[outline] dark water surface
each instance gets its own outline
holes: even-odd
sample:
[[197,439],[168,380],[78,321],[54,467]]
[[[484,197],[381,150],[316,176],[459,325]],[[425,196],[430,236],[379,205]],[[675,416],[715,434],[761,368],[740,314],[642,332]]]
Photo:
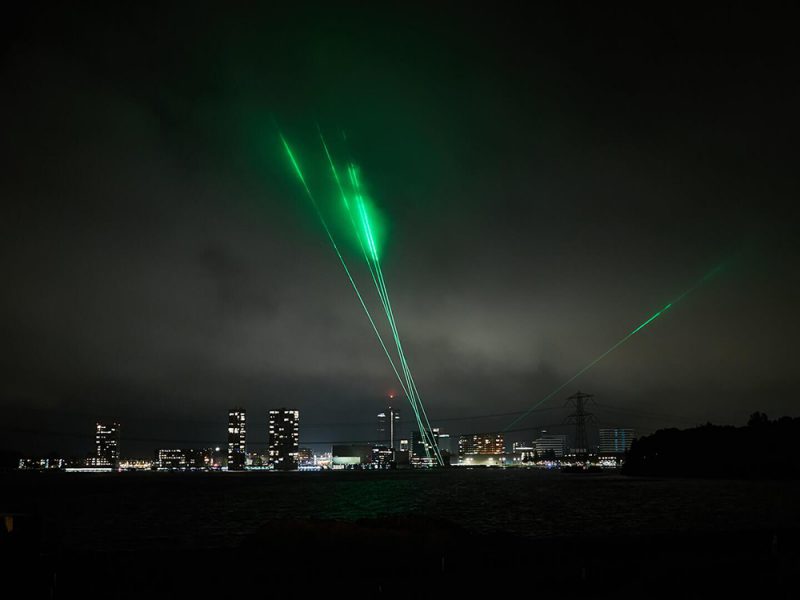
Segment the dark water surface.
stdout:
[[3,475],[0,503],[38,512],[49,531],[57,531],[60,547],[81,550],[142,550],[161,547],[218,548],[235,546],[262,526],[286,518],[351,520],[396,515],[411,515],[450,521],[472,533],[504,533],[526,538],[547,539],[562,537],[650,535],[800,528],[800,482],[630,478],[614,474],[572,475],[536,470],[454,469],[431,471],[277,473],[152,473],[82,474],[14,473]]

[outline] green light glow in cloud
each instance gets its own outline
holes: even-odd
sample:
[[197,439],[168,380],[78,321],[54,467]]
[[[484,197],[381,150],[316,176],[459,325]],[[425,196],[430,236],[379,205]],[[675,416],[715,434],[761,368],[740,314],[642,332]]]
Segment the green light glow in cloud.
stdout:
[[[326,220],[286,139],[280,134],[282,143],[291,164],[316,212],[325,231],[382,347],[414,413],[423,440],[426,455],[431,459],[431,450],[436,464],[443,465],[443,459],[435,439],[431,433],[432,429],[402,347],[379,259],[379,249],[383,228],[377,212],[366,197],[357,165],[350,163],[347,168],[351,199],[343,185],[331,154],[320,129],[319,134],[343,207],[352,227],[379,297],[394,339],[402,375],[398,371],[346,262],[340,251]],[[353,203],[358,214],[354,216]]]

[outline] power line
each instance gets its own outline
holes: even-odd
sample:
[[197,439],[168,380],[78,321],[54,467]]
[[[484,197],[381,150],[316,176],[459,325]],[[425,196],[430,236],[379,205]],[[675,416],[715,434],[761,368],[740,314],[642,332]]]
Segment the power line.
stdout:
[[602,403],[596,403],[597,406],[608,411],[629,414],[645,418],[656,419],[686,423],[696,424],[697,421],[676,415],[662,414],[636,410]]

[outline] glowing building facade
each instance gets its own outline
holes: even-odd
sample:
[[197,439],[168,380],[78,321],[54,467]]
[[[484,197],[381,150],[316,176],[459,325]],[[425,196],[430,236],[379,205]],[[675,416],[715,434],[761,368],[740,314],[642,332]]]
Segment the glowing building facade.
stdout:
[[532,462],[539,458],[535,447],[532,443],[524,442],[514,442],[512,445],[512,462]]
[[623,454],[630,449],[631,444],[635,434],[634,429],[622,428],[615,428],[613,429],[599,429],[599,451],[601,455],[610,455]]
[[314,454],[311,448],[302,447],[298,449],[298,460],[299,464],[304,465],[313,465],[315,462],[314,458]]
[[243,470],[245,466],[246,454],[246,411],[241,408],[234,408],[229,411],[228,424],[228,470]]
[[505,446],[503,433],[489,433],[487,434],[477,434],[461,435],[459,438],[459,445],[458,450],[459,456],[490,455],[503,455]]
[[503,433],[496,433],[470,434],[459,436],[458,443],[458,463],[462,465],[470,465],[499,466],[503,464],[505,460],[505,445]]
[[[421,466],[433,466],[437,463],[434,450],[428,438],[424,439],[419,429],[412,431],[411,448],[411,461],[414,465]],[[438,447],[439,428],[432,428],[429,433],[430,437],[436,442]]]
[[343,468],[355,468],[370,464],[372,458],[373,446],[366,444],[334,444],[331,451],[332,459],[332,466],[334,469]]
[[540,436],[532,443],[535,451],[541,459],[556,458],[563,458],[567,449],[567,439],[566,435],[560,434],[549,434],[543,430]]
[[87,464],[96,467],[108,467],[114,469],[119,467],[119,423],[103,423],[97,422],[95,439],[96,451],[95,455],[92,460],[87,461]]
[[299,451],[299,411],[282,408],[269,411],[269,434],[268,438],[269,458],[269,465],[276,470],[297,470]]
[[394,452],[391,448],[384,446],[376,446],[372,448],[370,465],[374,468],[379,469],[388,469],[392,467],[394,462]]
[[160,470],[184,470],[187,466],[187,457],[184,451],[180,449],[158,449],[155,454],[155,460],[156,468]]
[[56,458],[43,458],[39,459],[20,459],[18,465],[18,469],[23,470],[59,470],[66,467],[67,463],[64,459]]
[[218,449],[212,448],[198,449],[190,448],[176,449],[160,449],[156,451],[153,465],[158,470],[208,470],[213,469],[219,466],[219,461],[215,461],[215,453]]
[[379,443],[384,444],[388,444],[389,449],[395,449],[395,434],[399,427],[400,413],[398,409],[389,406],[386,410],[377,415],[378,421],[378,427]]

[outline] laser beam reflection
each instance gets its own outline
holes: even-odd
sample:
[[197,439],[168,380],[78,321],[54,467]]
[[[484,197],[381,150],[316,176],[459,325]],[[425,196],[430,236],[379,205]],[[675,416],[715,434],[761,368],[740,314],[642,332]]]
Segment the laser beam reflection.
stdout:
[[503,431],[507,431],[512,427],[526,418],[537,408],[552,398],[570,384],[576,380],[636,334],[665,313],[699,287],[708,281],[722,270],[724,262],[704,275],[701,279],[639,325],[601,354],[591,361],[568,379],[531,406],[528,410],[517,417],[506,426]]

